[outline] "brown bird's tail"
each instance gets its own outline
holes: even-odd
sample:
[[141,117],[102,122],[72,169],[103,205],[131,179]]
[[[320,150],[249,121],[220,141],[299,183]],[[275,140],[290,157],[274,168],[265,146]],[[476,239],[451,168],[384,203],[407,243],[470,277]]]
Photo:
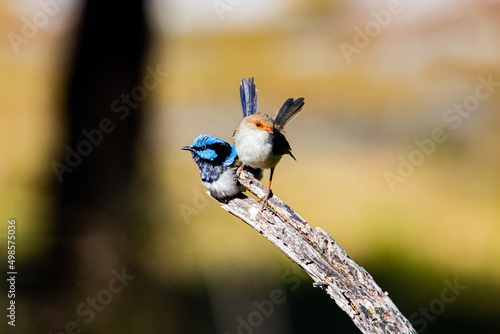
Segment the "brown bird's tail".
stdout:
[[247,81],[246,79],[242,79],[240,86],[240,96],[243,115],[243,118],[250,115],[255,114],[257,111],[258,92],[254,83],[254,78],[252,77]]
[[304,99],[302,97],[295,100],[292,98],[287,99],[282,106],[278,112],[276,117],[274,121],[274,125],[278,130],[282,129],[301,112],[305,104]]

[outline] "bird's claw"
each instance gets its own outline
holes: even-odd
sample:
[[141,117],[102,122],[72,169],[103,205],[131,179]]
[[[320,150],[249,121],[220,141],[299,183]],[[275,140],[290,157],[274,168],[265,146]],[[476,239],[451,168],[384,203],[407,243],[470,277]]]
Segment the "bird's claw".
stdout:
[[273,196],[272,191],[273,190],[269,189],[268,190],[265,197],[260,200],[259,202],[262,201],[262,206],[260,212],[262,212],[266,206],[270,197],[271,199]]
[[236,177],[239,178],[243,169],[245,165],[243,164],[242,164],[237,168],[236,173]]

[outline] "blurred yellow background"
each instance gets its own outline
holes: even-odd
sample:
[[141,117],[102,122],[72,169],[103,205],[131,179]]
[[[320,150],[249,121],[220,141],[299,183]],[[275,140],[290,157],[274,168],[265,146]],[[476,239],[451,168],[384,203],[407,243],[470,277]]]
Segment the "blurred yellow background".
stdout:
[[[217,136],[232,143],[231,135],[241,120],[239,85],[241,78],[254,76],[259,93],[259,111],[274,115],[286,98],[305,97],[306,108],[287,128],[287,136],[297,161],[285,157],[276,169],[272,191],[292,207],[314,227],[325,229],[357,263],[365,267],[407,316],[439,297],[445,278],[469,286],[442,314],[456,322],[460,317],[491,318],[499,315],[500,245],[500,145],[500,42],[500,2],[491,0],[428,1],[402,1],[397,7],[390,1],[252,1],[148,1],[148,21],[154,37],[146,66],[168,72],[165,80],[146,97],[145,120],[137,153],[139,172],[154,185],[146,198],[137,199],[146,206],[151,218],[147,223],[154,231],[137,252],[150,279],[174,287],[194,289],[207,285],[210,296],[227,284],[262,284],[262,291],[269,293],[292,263],[256,232],[223,210],[205,194],[198,171],[189,154],[179,149],[202,133]],[[2,220],[14,217],[18,220],[19,258],[34,260],[50,247],[53,195],[49,186],[56,176],[51,164],[61,158],[67,140],[61,101],[63,81],[81,8],[81,2],[61,4],[59,12],[31,38],[14,46],[10,32],[22,36],[23,17],[31,17],[39,9],[35,3],[7,1],[0,4],[0,22],[4,37],[0,45],[1,149],[0,179]],[[441,142],[429,141],[438,128],[446,138]],[[425,332],[438,332],[431,322]],[[221,326],[216,332],[236,331],[232,329]],[[428,144],[427,154],[416,142]],[[218,306],[212,297],[214,313]]]

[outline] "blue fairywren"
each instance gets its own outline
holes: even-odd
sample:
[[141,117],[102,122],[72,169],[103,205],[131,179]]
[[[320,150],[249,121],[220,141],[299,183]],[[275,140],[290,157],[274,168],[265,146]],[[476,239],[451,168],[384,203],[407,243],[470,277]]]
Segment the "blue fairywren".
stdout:
[[[230,199],[236,197],[242,192],[246,190],[238,181],[235,173],[237,168],[241,164],[236,153],[235,148],[224,141],[216,137],[205,135],[200,135],[194,141],[191,146],[182,147],[181,149],[191,151],[192,157],[199,168],[202,183],[214,198],[222,202],[226,202]],[[262,170],[247,168],[259,181],[262,177]]]
[[[288,154],[295,160],[295,158],[291,152],[291,148],[283,133],[283,128],[294,118],[301,112],[304,106],[304,98],[299,98],[295,100],[291,98],[285,101],[274,120],[266,114],[262,113],[256,113],[256,106],[257,92],[254,85],[253,77],[248,82],[243,78],[240,88],[241,97],[243,109],[243,120],[233,134],[233,139],[235,143],[235,149],[242,164],[237,171],[237,177],[245,166],[256,168],[270,169],[270,175],[268,191],[264,199],[263,204],[265,205],[271,194],[271,186],[274,169],[281,159],[283,155]],[[252,102],[255,97],[255,103]]]

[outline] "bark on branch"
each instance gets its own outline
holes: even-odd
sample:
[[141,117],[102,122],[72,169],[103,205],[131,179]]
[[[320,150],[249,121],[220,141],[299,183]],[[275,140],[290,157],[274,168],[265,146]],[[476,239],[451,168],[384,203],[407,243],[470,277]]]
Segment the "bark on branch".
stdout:
[[[267,209],[261,210],[262,204],[250,198],[236,198],[221,207],[244,221],[264,236],[293,261],[305,270],[314,280],[314,285],[319,287],[326,291],[342,310],[346,312],[362,333],[417,333],[389,297],[376,283],[371,275],[363,268],[350,259],[343,248],[338,245],[328,234],[320,228],[313,229],[292,209],[274,195],[267,204],[272,210]],[[250,173],[243,171],[240,176],[240,182],[251,192],[260,198],[264,197],[267,190]]]

